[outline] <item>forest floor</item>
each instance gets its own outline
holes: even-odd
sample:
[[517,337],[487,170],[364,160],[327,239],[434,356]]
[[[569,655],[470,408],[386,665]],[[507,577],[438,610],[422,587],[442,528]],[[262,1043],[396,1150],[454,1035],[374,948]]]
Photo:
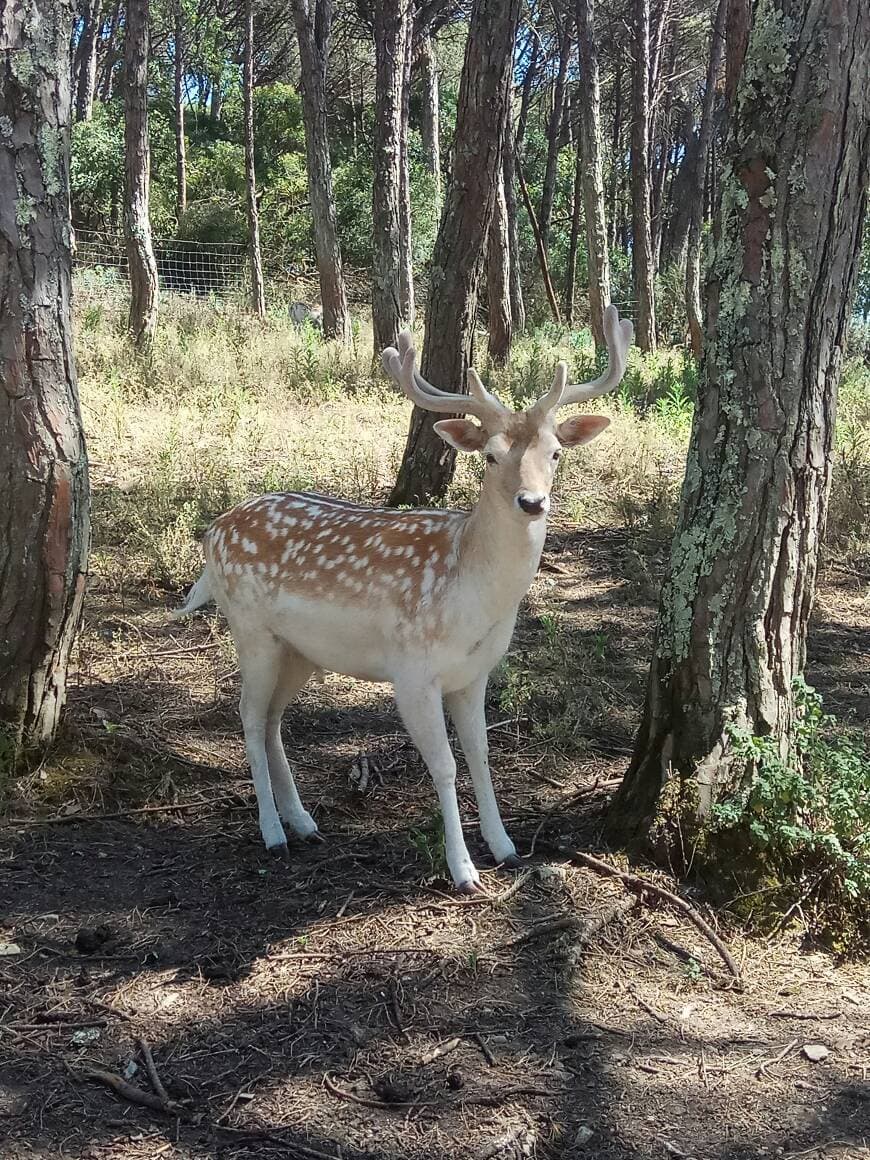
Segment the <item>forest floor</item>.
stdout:
[[[528,659],[554,616],[575,650],[586,644],[612,712],[581,758],[569,759],[522,721],[489,711],[498,792],[526,865],[520,872],[486,871],[487,898],[460,899],[440,875],[431,786],[382,689],[335,677],[308,687],[289,716],[288,746],[297,756],[301,792],[327,839],[323,846],[293,845],[289,867],[272,862],[261,847],[237,717],[237,674],[223,629],[212,614],[179,624],[165,619],[166,599],[94,584],[62,742],[22,794],[0,837],[4,911],[0,936],[20,949],[0,959],[0,1152],[5,1160],[44,1157],[192,1160],[199,1157],[432,1158],[588,1157],[600,1160],[645,1158],[854,1157],[870,1155],[870,969],[803,948],[796,933],[752,939],[695,900],[730,948],[744,980],[738,989],[710,942],[668,904],[650,905],[558,851],[560,844],[596,852],[601,811],[626,763],[650,652],[655,580],[664,547],[647,544],[647,580],[631,580],[636,543],[621,530],[555,530],[518,634],[512,663]],[[815,617],[810,675],[838,712],[870,717],[870,619],[865,582],[828,573]],[[156,1102],[142,1043],[147,1044],[172,1110],[141,1106],[135,1099]],[[360,750],[378,764],[363,794],[350,776]],[[119,1095],[97,1071],[125,1080],[133,1090]],[[462,782],[463,817],[475,818],[473,797]],[[471,826],[471,849],[487,865],[479,837]],[[661,873],[644,870],[656,882],[680,890]]]

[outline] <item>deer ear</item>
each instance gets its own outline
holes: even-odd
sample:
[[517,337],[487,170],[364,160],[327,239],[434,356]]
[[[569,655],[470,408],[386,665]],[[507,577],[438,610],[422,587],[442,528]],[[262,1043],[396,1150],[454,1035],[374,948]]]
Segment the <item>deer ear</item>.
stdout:
[[575,447],[589,442],[602,432],[612,422],[608,417],[580,415],[570,418],[557,425],[555,432],[556,436],[564,447]]
[[482,450],[487,441],[487,437],[483,429],[467,419],[457,418],[436,422],[433,429],[445,442],[459,451],[470,453]]

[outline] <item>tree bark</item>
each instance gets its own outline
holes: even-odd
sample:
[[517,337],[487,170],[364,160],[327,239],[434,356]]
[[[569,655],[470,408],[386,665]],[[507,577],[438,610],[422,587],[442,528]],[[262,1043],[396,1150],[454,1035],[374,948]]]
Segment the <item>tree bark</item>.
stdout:
[[[488,346],[488,351],[493,364],[504,367],[508,360],[512,339],[512,322],[510,292],[510,244],[503,167],[499,165],[495,180],[496,184],[493,212],[489,227],[487,253]],[[507,125],[506,131],[511,132],[511,126]]]
[[[514,40],[520,0],[474,0],[458,98],[453,173],[433,254],[430,290],[427,305],[422,374],[436,386],[453,390],[464,390],[472,345],[483,250],[492,214],[495,179],[501,161],[500,138],[510,91]],[[415,407],[399,475],[389,501],[393,505],[420,503],[444,495],[453,473],[456,456],[432,430],[432,415]]]
[[650,120],[649,90],[650,72],[650,0],[633,0],[634,58],[632,92],[633,111],[631,137],[632,247],[632,259],[636,317],[635,328],[637,345],[645,352],[654,352],[656,348],[655,297],[651,226],[651,202],[649,142]]
[[610,248],[616,249],[618,235],[618,224],[622,218],[621,194],[622,188],[621,172],[622,110],[622,57],[617,47],[614,63],[613,88],[613,108],[614,112],[611,135],[611,165],[609,189],[610,219],[610,231],[609,240]]
[[131,302],[128,326],[137,348],[146,349],[153,339],[156,328],[158,309],[158,277],[152,242],[149,209],[150,156],[149,151],[147,94],[148,82],[147,74],[149,43],[149,0],[127,0],[125,46],[125,230],[131,292]]
[[184,107],[185,93],[184,86],[185,64],[185,42],[182,6],[180,0],[176,0],[174,19],[173,65],[174,69],[174,110],[176,157],[176,216],[179,224],[186,210],[187,198],[185,128]]
[[326,111],[326,77],[332,18],[332,0],[292,0],[300,55],[302,99],[305,130],[309,196],[320,285],[324,335],[347,345],[352,338],[337,229]]
[[587,255],[591,328],[596,348],[600,350],[606,346],[603,328],[603,314],[610,301],[610,272],[604,192],[600,114],[600,85],[598,59],[594,36],[594,17],[593,0],[577,0],[576,17],[581,75],[578,91],[580,106],[582,153],[581,181],[586,225]]
[[705,170],[714,128],[714,108],[717,80],[721,69],[724,48],[725,28],[729,0],[719,0],[712,30],[705,89],[698,135],[697,151],[692,157],[693,166],[689,178],[687,201],[689,208],[685,286],[685,301],[692,353],[700,361],[703,346],[701,287],[701,239],[703,222]]
[[550,273],[547,252],[531,199],[529,190],[520,164],[517,168],[517,176],[524,204],[531,228],[535,239],[540,268],[553,319],[557,324],[561,324],[561,316]]
[[262,265],[256,185],[253,106],[253,51],[254,25],[252,0],[246,0],[243,58],[243,99],[246,195],[246,204],[249,238],[249,255],[251,282],[251,307],[260,319],[265,318],[265,297]]
[[[559,63],[554,87],[553,106],[547,129],[547,154],[538,222],[541,240],[545,253],[549,256],[549,235],[554,203],[561,130],[565,100],[565,85],[572,44],[571,31],[571,19],[567,11],[563,15],[559,35]],[[554,19],[558,13],[554,4]]]
[[97,66],[98,36],[101,14],[101,0],[91,0],[84,8],[79,48],[80,56],[79,67],[77,75],[75,111],[76,121],[88,121],[92,118]]
[[409,145],[410,123],[410,99],[412,56],[413,19],[409,19],[405,41],[405,52],[402,87],[402,102],[400,124],[399,181],[399,211],[400,221],[399,244],[399,299],[401,315],[407,326],[413,326],[415,318],[410,180],[410,149]]
[[503,184],[508,228],[509,250],[509,280],[511,317],[513,333],[521,333],[525,330],[526,318],[521,275],[521,271],[516,189],[516,158],[510,102],[507,111],[507,128],[503,146]]
[[752,765],[734,749],[732,729],[773,739],[786,755],[794,738],[793,680],[802,672],[831,475],[835,409],[843,346],[856,281],[870,168],[870,13],[864,1],[765,0],[754,8],[726,151],[708,291],[707,346],[691,438],[681,510],[662,598],[645,710],[631,764],[609,816],[611,835],[635,844],[654,840],[679,862],[681,841],[699,858],[716,859],[703,831],[715,804],[753,776]]
[[68,660],[81,615],[89,542],[89,492],[87,464],[71,338],[71,266],[69,216],[69,145],[71,102],[69,63],[69,7],[61,4],[14,0],[3,14],[4,39],[0,47],[0,123],[16,128],[0,147],[0,463],[0,726],[14,752],[52,740],[65,701]]
[[402,184],[402,153],[405,137],[402,124],[406,52],[409,38],[411,21],[409,0],[376,0],[372,10],[376,76],[372,224],[373,269],[372,274],[372,312],[375,356],[388,346],[396,346],[399,332],[408,321],[403,312],[401,288]]
[[582,137],[582,131],[577,133],[575,148],[575,167],[573,188],[572,209],[567,264],[565,298],[565,316],[569,325],[573,326],[575,319],[575,296],[577,260],[583,204],[582,184],[584,163]]
[[428,34],[422,41],[419,60],[419,66],[423,93],[422,100],[421,135],[424,159],[427,169],[433,177],[436,217],[440,211],[442,200],[440,146],[440,110],[439,77],[437,61],[434,45]]

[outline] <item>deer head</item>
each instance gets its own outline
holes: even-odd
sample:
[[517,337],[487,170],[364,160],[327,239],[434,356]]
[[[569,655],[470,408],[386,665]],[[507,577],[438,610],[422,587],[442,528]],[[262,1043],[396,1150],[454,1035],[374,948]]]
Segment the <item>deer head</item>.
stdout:
[[604,313],[604,328],[608,351],[608,368],[599,378],[583,384],[567,385],[567,364],[558,362],[550,390],[526,410],[515,412],[500,402],[484,385],[473,368],[468,369],[468,394],[444,392],[426,381],[416,369],[416,355],[409,332],[402,332],[398,348],[386,347],[381,358],[386,371],[416,405],[431,412],[473,415],[479,422],[464,418],[449,418],[433,425],[440,438],[460,452],[483,454],[487,465],[484,488],[488,494],[495,495],[520,518],[536,519],[547,515],[556,467],[563,450],[590,442],[609,425],[609,418],[592,415],[576,415],[558,422],[558,408],[590,400],[613,391],[622,379],[633,334],[631,321],[620,320],[615,306],[610,305]]

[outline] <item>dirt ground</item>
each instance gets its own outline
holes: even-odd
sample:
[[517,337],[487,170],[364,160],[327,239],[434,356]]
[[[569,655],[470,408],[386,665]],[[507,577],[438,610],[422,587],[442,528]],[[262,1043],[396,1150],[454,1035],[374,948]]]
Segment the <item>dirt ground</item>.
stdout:
[[[0,1156],[193,1160],[200,1157],[396,1158],[494,1160],[528,1157],[650,1158],[849,1157],[870,1156],[870,969],[804,948],[793,930],[764,941],[749,939],[693,900],[726,941],[744,976],[738,990],[710,942],[670,905],[641,903],[621,885],[557,853],[560,844],[603,854],[597,834],[601,812],[625,764],[642,699],[661,546],[643,555],[623,532],[554,535],[518,636],[517,655],[534,646],[554,608],[570,647],[592,656],[577,695],[589,707],[588,744],[580,759],[569,759],[496,703],[489,714],[499,797],[527,866],[516,872],[487,870],[488,897],[459,899],[438,872],[433,791],[384,690],[337,678],[309,686],[288,716],[287,736],[303,798],[328,839],[322,846],[292,846],[290,867],[273,863],[261,848],[237,716],[237,672],[225,634],[213,616],[169,623],[166,593],[93,588],[64,735],[56,750],[20,789],[0,836]],[[810,674],[831,709],[859,721],[870,718],[870,609],[866,579],[828,570],[816,615]],[[378,769],[362,793],[350,775],[360,750],[376,758]],[[463,781],[462,816],[474,822],[474,799]],[[470,826],[470,849],[486,864],[478,833]],[[682,891],[663,874],[643,868],[650,879]]]

